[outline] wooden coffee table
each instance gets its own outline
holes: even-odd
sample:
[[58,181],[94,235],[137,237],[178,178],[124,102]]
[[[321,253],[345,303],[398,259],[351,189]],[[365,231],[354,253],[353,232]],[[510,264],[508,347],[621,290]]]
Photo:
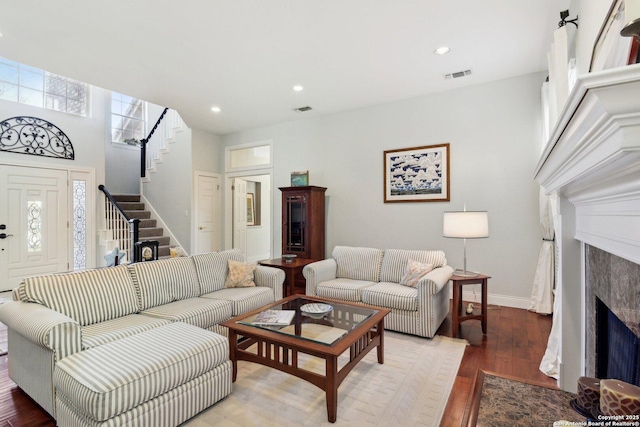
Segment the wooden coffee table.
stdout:
[[[233,365],[233,382],[237,377],[237,361],[242,360],[262,364],[298,377],[311,383],[325,391],[328,417],[329,422],[335,422],[337,418],[337,395],[338,388],[348,374],[363,357],[374,348],[377,348],[377,359],[379,364],[384,364],[384,317],[391,311],[384,308],[341,302],[315,297],[294,295],[265,306],[222,323],[229,331],[230,358]],[[251,323],[257,314],[268,309],[295,310],[295,315],[289,326],[283,327],[256,326]],[[325,360],[325,374],[321,375],[302,368],[298,366],[298,353],[308,354]],[[309,317],[301,312],[300,307],[309,303],[322,303],[331,305],[333,309],[326,315],[319,319]],[[349,362],[338,370],[338,357],[349,349]],[[251,352],[246,349],[257,343],[257,351]],[[239,336],[247,339],[238,342]]]

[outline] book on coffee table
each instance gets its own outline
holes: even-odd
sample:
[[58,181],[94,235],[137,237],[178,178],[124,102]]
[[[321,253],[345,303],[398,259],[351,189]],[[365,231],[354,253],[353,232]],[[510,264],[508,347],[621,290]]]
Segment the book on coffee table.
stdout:
[[295,310],[267,310],[258,314],[252,322],[252,324],[262,326],[285,326],[290,325],[291,321],[295,315]]

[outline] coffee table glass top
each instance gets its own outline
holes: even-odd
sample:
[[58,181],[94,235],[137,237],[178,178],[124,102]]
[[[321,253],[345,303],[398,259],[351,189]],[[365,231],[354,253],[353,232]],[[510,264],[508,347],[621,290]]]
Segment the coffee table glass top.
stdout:
[[288,325],[275,326],[253,323],[259,321],[260,314],[252,315],[242,319],[236,323],[276,332],[327,345],[331,345],[337,342],[350,331],[379,311],[365,307],[347,305],[331,301],[320,301],[300,297],[271,306],[268,310],[281,310],[288,311],[294,315]]

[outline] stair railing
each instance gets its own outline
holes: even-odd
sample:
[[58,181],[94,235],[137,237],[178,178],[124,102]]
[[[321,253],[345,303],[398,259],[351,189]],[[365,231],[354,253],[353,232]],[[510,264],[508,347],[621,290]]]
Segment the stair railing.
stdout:
[[119,249],[125,252],[131,263],[140,261],[134,249],[136,244],[139,240],[139,227],[140,219],[134,218],[129,218],[128,216],[108,191],[103,184],[98,186],[99,190],[103,192],[105,196],[105,213],[106,227],[111,233],[112,239],[117,241]]
[[149,141],[152,137],[158,127],[167,113],[169,109],[165,107],[163,111],[158,119],[147,137],[141,140],[141,168],[140,175],[142,179],[146,176],[147,160],[147,145]]

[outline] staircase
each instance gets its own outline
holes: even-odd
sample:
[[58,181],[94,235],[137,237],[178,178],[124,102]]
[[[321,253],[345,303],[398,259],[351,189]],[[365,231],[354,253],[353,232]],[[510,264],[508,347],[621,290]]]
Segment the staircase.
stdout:
[[160,259],[170,257],[170,237],[163,235],[164,229],[157,226],[157,220],[151,218],[151,212],[144,209],[145,205],[140,199],[140,195],[113,195],[114,198],[129,217],[140,219],[139,228],[139,241],[152,240],[159,241],[158,255]]

